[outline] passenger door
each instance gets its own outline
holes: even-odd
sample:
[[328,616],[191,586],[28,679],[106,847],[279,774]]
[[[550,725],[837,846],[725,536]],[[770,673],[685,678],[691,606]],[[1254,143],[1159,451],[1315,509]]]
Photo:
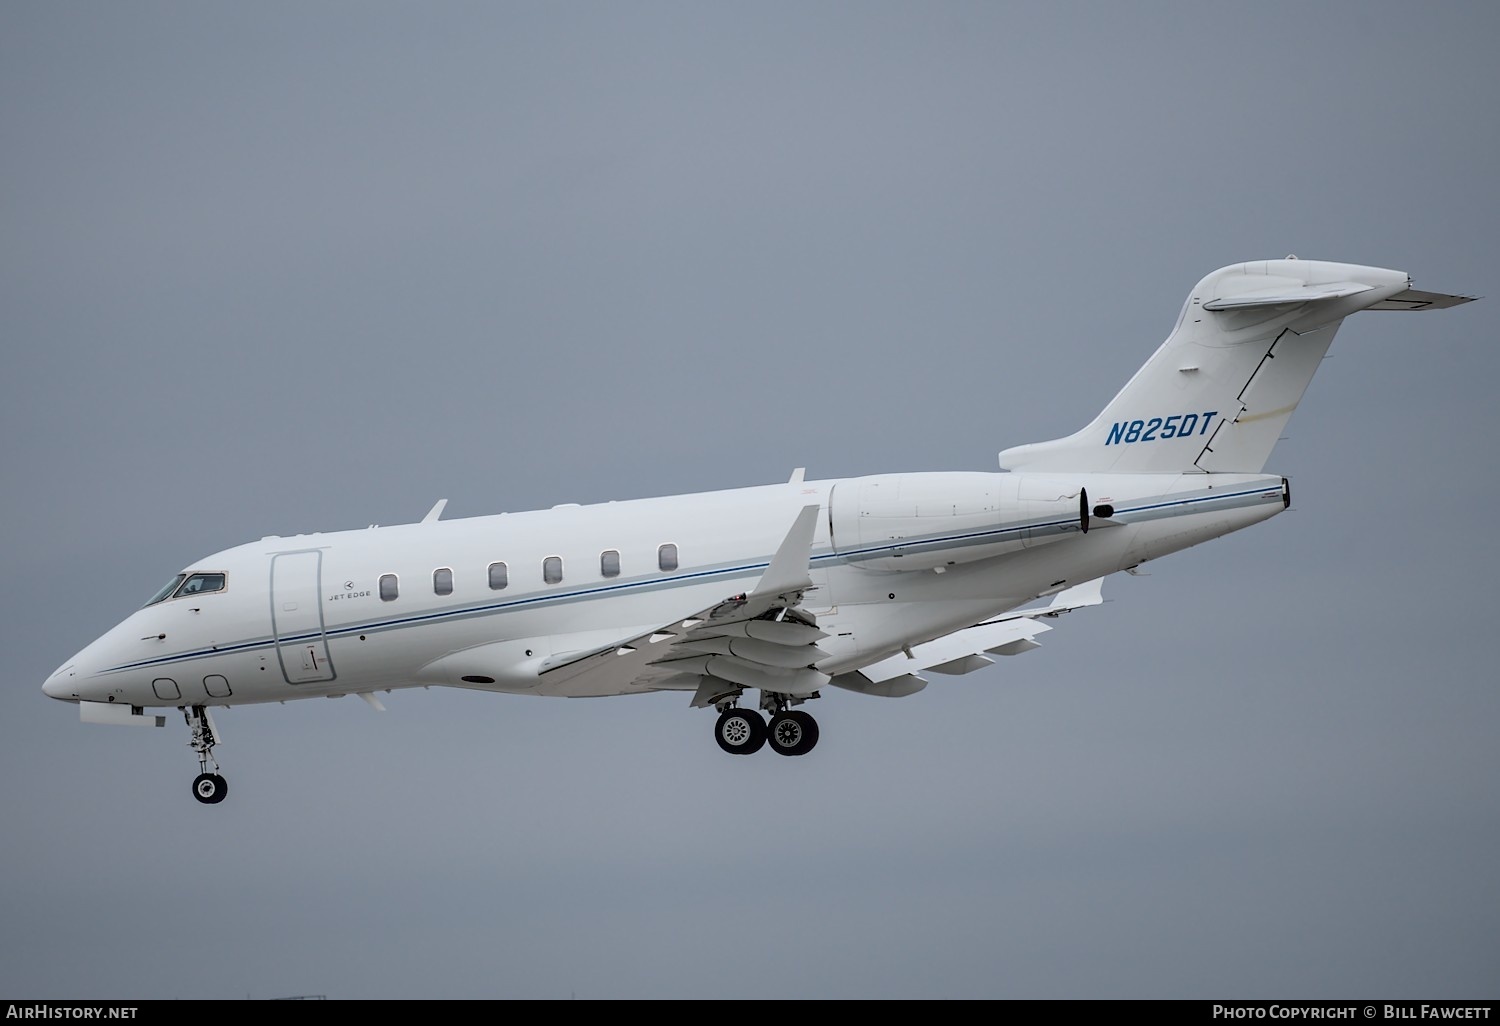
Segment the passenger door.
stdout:
[[320,581],[322,552],[318,550],[274,554],[271,569],[271,592],[273,633],[284,678],[291,685],[335,679],[335,675],[324,631]]

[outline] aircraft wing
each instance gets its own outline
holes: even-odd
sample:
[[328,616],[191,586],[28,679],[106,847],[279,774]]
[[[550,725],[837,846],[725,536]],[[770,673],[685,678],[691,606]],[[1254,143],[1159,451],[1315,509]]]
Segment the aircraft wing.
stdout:
[[1035,638],[1053,628],[1040,620],[1055,618],[1068,611],[1102,603],[1103,578],[1099,578],[1057,593],[1047,606],[1017,610],[920,645],[852,672],[835,676],[830,683],[849,690],[885,697],[900,697],[920,691],[929,682],[918,674],[922,671],[951,675],[966,674],[993,664],[992,655],[1015,655],[1041,647]]
[[799,608],[804,593],[814,587],[808,568],[820,505],[805,505],[754,588],[676,621],[637,631],[589,650],[554,657],[540,667],[541,690],[568,695],[616,694],[635,691],[693,690],[695,706],[711,705],[745,687],[791,694],[809,694],[828,682],[829,676],[812,667],[827,654],[815,644],[827,635],[818,629],[815,618]]
[[921,690],[928,682],[916,673],[966,674],[994,663],[992,655],[1014,655],[1039,647],[1036,637],[1052,629],[1044,620],[1102,602],[1102,578],[1057,593],[1048,605],[1012,611],[854,671],[833,677],[816,669],[816,663],[828,654],[816,643],[826,637],[813,616],[799,608],[803,594],[813,586],[807,569],[819,506],[804,507],[755,588],[674,622],[641,629],[591,649],[555,656],[540,667],[541,690],[578,696],[668,690],[693,690],[693,706],[709,706],[746,688],[790,694],[809,694],[828,684],[868,694],[897,697]]

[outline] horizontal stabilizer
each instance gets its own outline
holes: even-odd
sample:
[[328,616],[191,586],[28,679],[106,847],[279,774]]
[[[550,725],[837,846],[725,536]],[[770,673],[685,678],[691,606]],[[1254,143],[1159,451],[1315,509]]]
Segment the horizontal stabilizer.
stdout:
[[1427,292],[1410,289],[1396,296],[1373,305],[1367,309],[1379,310],[1415,311],[1429,309],[1443,309],[1474,301],[1479,297],[1462,295]]
[[1343,281],[1323,284],[1294,284],[1243,292],[1207,301],[1202,304],[1204,310],[1218,311],[1251,307],[1295,304],[1346,297],[1373,290],[1371,285],[1358,282]]

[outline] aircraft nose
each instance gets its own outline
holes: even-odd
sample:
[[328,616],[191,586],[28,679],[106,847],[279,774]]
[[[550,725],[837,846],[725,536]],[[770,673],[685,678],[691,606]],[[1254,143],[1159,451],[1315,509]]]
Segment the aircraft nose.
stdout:
[[72,668],[71,664],[61,668],[48,677],[43,686],[42,691],[49,697],[60,700],[77,700],[69,672]]

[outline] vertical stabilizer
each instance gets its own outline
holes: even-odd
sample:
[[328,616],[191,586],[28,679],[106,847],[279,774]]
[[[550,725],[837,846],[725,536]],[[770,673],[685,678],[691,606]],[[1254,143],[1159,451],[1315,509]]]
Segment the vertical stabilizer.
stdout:
[[[1410,278],[1402,271],[1292,258],[1236,264],[1206,275],[1190,293],[1174,331],[1090,425],[1065,438],[1008,448],[999,455],[1001,469],[1032,472],[1145,473],[1218,472],[1259,474],[1346,316],[1364,309],[1427,309],[1467,301],[1467,297],[1412,292]],[[1423,302],[1401,302],[1402,294],[1425,297]]]

